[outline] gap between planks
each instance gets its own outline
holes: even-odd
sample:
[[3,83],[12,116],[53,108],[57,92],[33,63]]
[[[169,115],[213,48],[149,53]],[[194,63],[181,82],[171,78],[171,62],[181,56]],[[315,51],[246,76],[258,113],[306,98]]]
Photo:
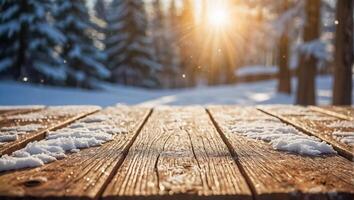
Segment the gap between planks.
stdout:
[[[283,116],[275,111],[270,110],[266,108],[258,107],[256,109],[266,114],[276,118],[280,120],[284,123],[292,126],[304,133],[310,136],[313,136],[327,143],[332,145],[334,149],[338,152],[339,155],[347,159],[352,162],[354,162],[354,156],[353,149],[348,149],[347,145],[341,143],[333,139],[332,135],[326,137],[326,135],[321,135],[325,133],[322,133],[318,132],[315,128],[315,130],[309,130],[309,128],[303,125],[298,124],[292,121],[289,117]],[[319,113],[321,114],[336,118],[336,116],[329,115],[325,113]],[[306,108],[310,111],[311,109]],[[337,119],[339,120],[338,116]]]
[[142,129],[153,112],[153,111],[152,107],[148,112],[147,116],[145,118],[141,124],[140,124],[138,129],[137,129],[136,133],[132,138],[129,143],[128,142],[127,148],[122,151],[122,158],[118,160],[116,165],[113,167],[112,171],[107,178],[107,179],[99,190],[97,194],[94,198],[95,200],[100,198],[105,190],[107,186],[112,180],[114,176],[117,172],[119,168],[122,164],[126,157],[131,147],[140,133]]
[[19,109],[21,108],[6,111],[2,113],[0,113],[0,122],[1,122],[7,119],[7,117],[14,115],[21,114],[26,114],[32,112],[37,112],[42,110],[46,108],[46,107],[42,106],[44,107],[34,108],[29,108]]
[[[315,106],[309,106],[309,110],[310,109],[314,111],[320,112],[324,114],[332,116],[340,119],[347,120],[351,121],[354,120],[354,118],[352,116],[346,115],[342,113],[337,112],[333,110],[330,108],[321,107]],[[350,109],[349,106],[348,109]]]
[[165,107],[157,109],[154,113],[148,120],[138,137],[130,149],[128,154],[112,181],[110,182],[102,196],[103,199],[220,199],[253,199],[252,194],[234,159],[212,123],[205,109],[201,107],[190,107],[186,108],[176,107]]
[[[99,111],[97,115],[107,114],[112,116],[113,121],[105,123],[114,123],[115,127],[126,128],[128,133],[122,133],[115,135],[114,140],[106,143],[101,146],[84,149],[77,153],[72,154],[68,154],[66,158],[36,168],[12,171],[0,173],[0,199],[65,199],[99,199],[106,186],[110,181],[123,161],[135,139],[151,114],[153,109],[128,107],[121,106],[119,107],[112,107]],[[27,181],[38,180],[39,184],[32,187],[26,187]]]
[[[231,151],[237,152],[235,156],[244,172],[248,182],[251,186],[255,199],[265,199],[269,200],[280,199],[334,199],[338,198],[345,199],[352,199],[354,195],[354,191],[352,187],[352,179],[353,175],[351,162],[342,157],[335,155],[315,157],[304,156],[280,151],[273,149],[269,143],[264,142],[251,139],[231,131],[229,126],[237,125],[239,120],[246,122],[254,120],[266,118],[270,120],[274,117],[252,108],[247,111],[243,108],[239,107],[216,106],[212,107],[208,107],[208,111],[216,126],[219,127],[219,133],[224,136],[226,142]],[[248,114],[244,117],[240,112],[244,112]],[[245,117],[250,119],[243,119]]]
[[[45,138],[46,133],[50,131],[54,131],[64,127],[80,119],[100,111],[97,109],[94,110],[74,115],[74,116],[69,118],[62,122],[56,123],[53,124],[43,130],[41,130],[38,132],[28,133],[27,136],[29,137],[22,139],[18,139],[14,141],[10,142],[3,147],[0,148],[0,156],[13,153],[15,151],[25,147],[28,143],[41,140]],[[31,112],[27,112],[23,114],[27,114]],[[34,112],[39,112],[40,110],[36,111]]]
[[248,186],[252,193],[252,200],[255,200],[256,192],[256,190],[250,178],[247,174],[241,163],[239,162],[237,153],[236,152],[232,147],[232,145],[228,140],[220,128],[210,112],[209,109],[205,108],[208,115],[213,124],[223,141],[224,142],[238,167],[242,175],[245,179]]

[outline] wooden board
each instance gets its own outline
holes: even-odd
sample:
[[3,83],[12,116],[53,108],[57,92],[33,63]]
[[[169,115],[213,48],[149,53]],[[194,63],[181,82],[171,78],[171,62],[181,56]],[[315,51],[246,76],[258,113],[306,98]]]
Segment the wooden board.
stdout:
[[122,165],[106,189],[103,194],[102,199],[216,199],[252,199],[251,193],[246,182],[233,159],[226,146],[223,142],[209,118],[205,110],[201,107],[179,108],[161,108],[154,111],[134,143]]
[[314,106],[310,106],[310,109],[312,109],[315,111],[330,115],[337,117],[341,119],[349,120],[353,121],[354,119],[354,107],[348,106],[320,106],[322,107]]
[[6,128],[10,128],[10,129],[33,125],[39,125],[41,126],[34,130],[27,130],[23,131],[23,134],[18,135],[17,140],[3,143],[0,144],[0,156],[11,153],[14,151],[24,147],[30,142],[35,140],[39,140],[44,138],[47,131],[59,128],[66,125],[71,122],[75,120],[97,111],[100,108],[96,106],[54,106],[41,110],[33,112],[21,114],[9,115],[6,116],[5,119],[0,122],[0,131],[2,128],[1,134],[5,134],[11,130],[6,130]]
[[271,200],[278,199],[344,199],[353,199],[354,195],[353,179],[354,175],[353,164],[344,158],[339,156],[335,156],[310,157],[274,150],[270,144],[259,140],[251,139],[243,135],[232,132],[232,127],[237,126],[238,123],[251,122],[257,120],[274,120],[275,118],[265,114],[254,108],[244,108],[233,106],[215,106],[207,108],[208,110],[228,146],[230,150],[237,159],[251,187],[256,199],[267,199]]
[[38,111],[45,108],[44,106],[39,106],[39,105],[37,106],[0,106],[0,121],[6,118],[6,116],[9,116],[17,114],[23,114],[25,113]]
[[[339,154],[353,161],[354,157],[354,146],[346,143],[342,142],[341,137],[336,136],[336,132],[346,132],[350,138],[350,133],[354,133],[354,126],[354,121],[352,122],[346,120],[342,120],[336,117],[321,113],[304,107],[296,106],[264,106],[259,108],[260,109],[282,120],[287,123],[291,124],[300,129],[306,133],[317,137],[331,144]],[[351,128],[347,128],[339,126],[332,126],[332,124],[339,123],[349,123],[353,124]]]
[[34,169],[28,169],[4,173],[0,173],[0,199],[27,199],[31,198],[40,199],[59,199],[63,198],[72,199],[97,199],[108,182],[111,178],[112,173],[118,168],[150,112],[150,109],[145,108],[133,107],[129,108],[125,107],[116,107],[106,109],[94,115],[101,115],[103,114],[112,116],[112,120],[101,122],[104,124],[112,124],[120,129],[126,129],[126,133],[117,134],[112,141],[106,143],[101,146],[81,150],[79,153],[70,154],[65,158]]

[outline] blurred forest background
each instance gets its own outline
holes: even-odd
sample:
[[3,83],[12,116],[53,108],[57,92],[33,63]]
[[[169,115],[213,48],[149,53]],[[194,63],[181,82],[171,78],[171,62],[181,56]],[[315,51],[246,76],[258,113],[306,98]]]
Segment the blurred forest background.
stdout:
[[[0,0],[0,78],[40,84],[97,89],[98,83],[105,82],[156,89],[164,89],[240,83],[272,79],[278,79],[278,92],[287,94],[296,93],[296,103],[306,105],[315,104],[315,77],[320,74],[330,74],[334,77],[333,104],[351,104],[352,92],[353,58],[353,0],[184,0],[33,0]],[[291,77],[297,77],[297,90],[292,92]]]

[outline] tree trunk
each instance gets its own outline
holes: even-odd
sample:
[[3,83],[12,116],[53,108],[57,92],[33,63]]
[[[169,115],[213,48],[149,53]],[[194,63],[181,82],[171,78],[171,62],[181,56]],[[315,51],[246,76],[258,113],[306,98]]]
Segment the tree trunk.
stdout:
[[337,4],[336,19],[338,21],[338,25],[336,27],[335,50],[335,62],[334,75],[333,98],[333,105],[351,105],[352,89],[352,77],[353,55],[353,0],[337,0]]
[[279,64],[278,83],[278,92],[282,93],[291,94],[291,74],[288,66],[289,54],[289,41],[288,37],[286,33],[283,33],[283,34],[280,39],[279,44],[279,52],[278,56]]
[[[301,56],[298,68],[298,77],[297,96],[296,103],[302,105],[313,105],[316,103],[315,94],[315,80],[317,60],[313,55],[307,55],[304,51],[299,55]],[[305,6],[306,16],[306,20],[304,29],[304,33],[303,40],[304,38],[304,43],[312,41],[318,39],[319,35],[320,10],[320,0],[307,0]]]

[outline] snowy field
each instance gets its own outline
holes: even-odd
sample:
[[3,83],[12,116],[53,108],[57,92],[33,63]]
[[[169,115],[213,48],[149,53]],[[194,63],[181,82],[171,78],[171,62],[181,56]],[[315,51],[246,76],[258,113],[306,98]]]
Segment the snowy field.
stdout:
[[[277,80],[271,80],[254,83],[208,87],[201,87],[189,89],[161,90],[151,90],[113,85],[104,85],[105,90],[99,91],[94,91],[33,85],[8,81],[4,81],[0,82],[0,105],[20,105],[41,104],[46,105],[89,104],[104,106],[119,104],[155,106],[158,105],[193,105],[197,104],[201,105],[214,104],[238,104],[243,105],[266,104],[293,104],[295,99],[294,95],[276,94]],[[316,82],[317,86],[317,102],[322,105],[331,103],[332,80],[330,76],[322,76],[317,78]],[[296,86],[295,78],[292,85]],[[293,87],[294,92],[296,87]]]

